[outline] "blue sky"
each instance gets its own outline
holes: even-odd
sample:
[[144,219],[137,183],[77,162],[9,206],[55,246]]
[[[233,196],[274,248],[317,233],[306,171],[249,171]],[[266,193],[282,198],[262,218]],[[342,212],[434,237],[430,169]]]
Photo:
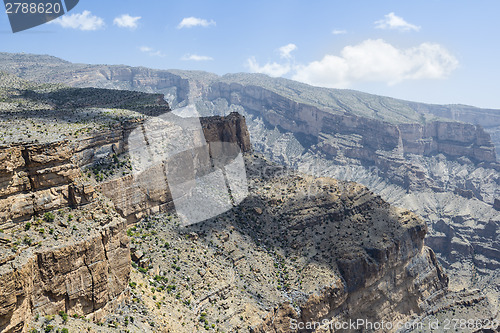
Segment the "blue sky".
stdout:
[[74,62],[101,64],[122,64],[163,69],[197,69],[221,74],[239,72],[261,72],[275,76],[281,76],[320,86],[347,88],[409,100],[444,104],[459,103],[500,109],[500,99],[497,86],[500,75],[498,37],[500,33],[500,0],[467,1],[456,0],[388,1],[322,1],[274,0],[234,1],[201,0],[197,1],[81,0],[78,6],[55,23],[47,24],[16,34],[11,33],[6,13],[0,13],[0,51],[49,54]]

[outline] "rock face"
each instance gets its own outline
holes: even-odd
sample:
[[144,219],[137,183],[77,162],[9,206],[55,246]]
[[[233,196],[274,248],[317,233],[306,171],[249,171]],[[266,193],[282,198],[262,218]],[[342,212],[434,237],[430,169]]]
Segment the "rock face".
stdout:
[[[463,106],[434,106],[403,101],[351,91],[318,88],[282,79],[273,79],[260,75],[237,74],[220,77],[208,73],[179,71],[157,71],[119,66],[96,66],[72,64],[53,57],[1,54],[0,68],[42,82],[66,82],[75,86],[120,87],[125,86],[131,90],[163,92],[174,107],[194,104],[203,115],[219,115],[237,111],[245,116],[254,149],[280,163],[309,174],[359,182],[367,186],[392,204],[409,208],[428,221],[429,230],[426,242],[433,247],[440,261],[451,274],[450,286],[455,289],[472,288],[485,288],[493,301],[498,299],[500,283],[496,268],[499,264],[497,251],[500,247],[500,217],[495,203],[500,197],[500,176],[493,143],[499,148],[499,112]],[[461,123],[454,120],[471,121],[476,125]],[[439,117],[454,119],[449,121]]]
[[[425,314],[435,302],[444,295],[448,279],[437,262],[432,250],[423,244],[427,225],[411,212],[393,207],[361,185],[324,178],[316,178],[285,169],[255,154],[246,154],[245,159],[249,184],[249,196],[233,209],[201,223],[181,228],[175,227],[177,217],[162,214],[141,220],[131,231],[134,242],[134,259],[141,268],[149,265],[151,273],[133,273],[134,281],[140,282],[154,279],[155,293],[138,289],[133,292],[143,297],[144,302],[164,296],[167,300],[159,307],[153,305],[152,316],[165,319],[158,325],[172,332],[192,332],[214,324],[213,328],[229,332],[245,329],[255,332],[300,332],[292,324],[301,325],[307,321],[332,322],[361,318],[376,321],[387,320],[404,322]],[[169,244],[160,252],[155,245],[159,238]],[[158,293],[165,287],[173,288],[171,281],[175,281],[175,292]],[[143,237],[145,232],[155,237]]]
[[[164,193],[155,200],[147,195],[147,189],[138,188],[131,175],[120,177],[94,185],[82,178],[82,167],[94,165],[126,151],[128,134],[136,127],[138,123],[123,123],[122,126],[99,132],[75,142],[63,141],[41,144],[20,144],[0,148],[1,169],[0,208],[0,225],[3,231],[14,230],[44,213],[70,207],[76,210],[86,209],[90,211],[89,232],[76,239],[36,248],[28,246],[11,255],[3,256],[0,265],[0,331],[5,332],[25,332],[33,314],[53,314],[63,311],[69,314],[83,315],[98,319],[114,308],[124,295],[128,283],[130,271],[130,258],[129,241],[125,233],[127,222],[135,221],[142,215],[159,211],[171,207],[170,194],[167,187]],[[250,150],[249,138],[244,118],[235,113],[228,116],[201,120],[207,140],[236,142],[244,152]],[[110,210],[104,207],[98,192],[107,193],[121,216],[98,215],[100,210]],[[29,245],[33,242],[26,235],[23,241]]]
[[[267,170],[271,177],[259,183],[265,188],[257,198],[251,198],[248,204],[252,206],[257,205],[260,200],[269,201],[265,206],[265,211],[253,228],[258,238],[266,239],[266,235],[279,235],[281,249],[291,249],[287,256],[297,256],[324,269],[334,271],[338,279],[324,280],[323,274],[317,272],[304,279],[306,286],[303,296],[291,299],[299,304],[298,310],[289,304],[282,307],[277,307],[258,328],[258,332],[293,332],[301,330],[290,328],[291,319],[295,319],[296,323],[321,322],[327,327],[337,321],[342,322],[355,318],[364,318],[374,321],[386,321],[407,320],[412,316],[424,313],[430,308],[428,302],[447,287],[448,279],[439,265],[432,250],[423,245],[427,228],[424,222],[408,211],[394,208],[364,187],[354,183],[346,183],[326,178],[314,178],[281,171],[274,172]],[[294,295],[293,288],[288,293]]]
[[[130,271],[130,260],[129,241],[125,234],[125,221],[117,216],[111,220],[96,226],[88,227],[90,232],[80,239],[68,240],[49,245],[45,244],[35,248],[30,246],[22,248],[9,256],[3,256],[0,266],[0,331],[5,332],[25,332],[34,314],[54,314],[60,311],[64,311],[70,314],[85,315],[100,318],[113,308],[123,295],[128,283]],[[102,138],[88,139],[84,150],[78,150],[79,146],[66,141],[43,144],[26,144],[0,148],[2,160],[1,174],[2,182],[0,202],[1,209],[0,220],[2,231],[13,230],[13,236],[18,226],[33,222],[33,217],[51,211],[67,207],[77,209],[83,206],[99,208],[94,187],[81,181],[81,171],[79,163],[93,161],[96,144],[100,146],[96,150],[106,150],[106,145],[100,145]],[[31,245],[31,239],[26,235],[25,243]]]
[[5,223],[9,221],[20,221],[28,219],[33,215],[71,205],[75,206],[90,202],[93,197],[94,190],[92,186],[86,185],[77,186],[76,179],[81,176],[79,167],[71,161],[74,152],[70,147],[69,142],[58,142],[52,144],[24,146],[20,145],[0,148],[2,160],[0,174],[2,184],[0,200],[0,223]]
[[[112,200],[118,212],[130,222],[135,222],[144,215],[170,211],[173,209],[172,197],[168,188],[163,188],[156,191],[149,191],[150,184],[142,184],[140,180],[135,179],[133,175],[127,175],[127,176],[114,179],[105,182],[99,185],[98,189]],[[200,118],[201,123],[205,138],[207,143],[214,142],[229,142],[238,144],[242,152],[247,152],[251,150],[249,135],[244,118],[235,112],[226,117],[212,117]],[[149,168],[148,173],[163,175],[163,166],[160,165],[154,168]],[[123,146],[127,144],[122,142]]]
[[[205,98],[211,102],[221,98],[227,100],[229,104],[238,104],[248,111],[257,113],[272,126],[279,126],[285,130],[295,133],[301,133],[312,136],[318,140],[320,144],[325,139],[319,135],[340,135],[359,136],[359,148],[346,146],[343,150],[346,155],[366,159],[374,163],[374,155],[377,150],[389,151],[396,150],[402,154],[409,153],[421,155],[432,155],[442,153],[453,157],[466,156],[480,162],[496,162],[495,148],[489,137],[482,128],[469,124],[437,121],[426,124],[395,124],[350,114],[337,114],[309,105],[292,101],[278,94],[260,87],[235,84],[218,83],[210,86],[209,92]],[[364,155],[360,155],[359,149],[363,150]]]
[[124,233],[125,221],[116,221],[101,229],[100,234],[93,233],[83,241],[70,244],[63,244],[59,247],[36,250],[29,249],[2,262],[0,268],[0,329],[4,332],[27,332],[29,324],[34,314],[55,314],[60,311],[64,311],[71,315],[87,315],[95,319],[99,319],[109,311],[113,309],[124,295],[124,291],[127,286],[130,272],[130,260],[129,241]]

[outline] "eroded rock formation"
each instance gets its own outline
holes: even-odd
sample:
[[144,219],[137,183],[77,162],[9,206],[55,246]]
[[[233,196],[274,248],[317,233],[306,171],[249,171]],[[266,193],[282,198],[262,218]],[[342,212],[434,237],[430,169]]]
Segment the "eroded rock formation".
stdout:
[[[94,185],[84,178],[82,168],[100,163],[126,151],[128,134],[136,127],[138,123],[125,123],[107,131],[103,131],[77,141],[62,141],[43,144],[20,144],[0,148],[1,169],[0,208],[0,224],[2,234],[12,230],[12,235],[3,238],[5,247],[0,264],[0,329],[4,332],[25,332],[33,314],[55,314],[60,311],[99,319],[112,310],[125,294],[130,272],[130,257],[129,240],[125,233],[127,223],[134,222],[143,215],[158,212],[162,208],[172,208],[168,187],[156,201],[147,196],[147,189],[137,187],[131,175],[121,177]],[[249,139],[244,118],[236,114],[230,116],[201,120],[208,140],[236,142],[244,152],[250,150]],[[65,240],[40,241],[36,247],[31,246],[34,241],[26,234],[19,249],[14,244],[18,227],[39,223],[44,218],[61,223],[62,229],[69,229],[69,224],[74,223],[73,230],[84,227],[83,234],[62,236]],[[59,220],[62,210],[67,208],[88,212],[74,221],[73,213],[67,214],[67,221]],[[99,195],[100,191],[108,195],[112,201],[108,203]],[[57,210],[61,211],[55,221],[53,215],[43,215]],[[60,233],[55,226],[51,231],[51,235]],[[114,213],[115,208],[122,215]],[[7,253],[10,246],[12,253]]]

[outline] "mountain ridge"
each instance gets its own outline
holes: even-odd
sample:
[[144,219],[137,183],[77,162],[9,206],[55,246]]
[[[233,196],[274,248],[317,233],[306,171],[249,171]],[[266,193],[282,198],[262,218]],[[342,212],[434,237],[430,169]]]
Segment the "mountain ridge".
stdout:
[[[164,94],[173,108],[194,104],[201,116],[226,115],[236,111],[245,116],[254,149],[276,162],[311,175],[332,177],[342,180],[355,181],[367,186],[392,204],[409,208],[426,220],[429,228],[426,243],[431,246],[450,275],[451,289],[484,288],[493,304],[498,303],[500,292],[500,281],[496,272],[499,266],[500,214],[494,203],[500,196],[500,165],[496,159],[494,141],[498,153],[500,144],[499,110],[483,113],[483,109],[458,105],[443,106],[393,100],[375,96],[373,101],[360,101],[356,99],[365,93],[350,95],[345,108],[328,108],[336,103],[327,88],[316,88],[284,79],[275,79],[259,74],[230,74],[221,77],[211,73],[176,70],[171,71],[123,66],[89,65],[76,65],[59,62],[57,67],[36,65],[36,56],[30,56],[30,62],[24,64],[21,57],[17,57],[15,63],[3,61],[0,53],[0,68],[22,73],[24,77],[81,86],[134,90]],[[386,103],[403,103],[404,110],[394,121],[384,121],[383,117],[394,115],[389,109],[382,110],[379,117],[369,107],[381,108]],[[431,117],[446,115],[455,119],[421,118],[427,114]],[[297,101],[294,96],[304,101],[316,99],[314,105]],[[293,96],[287,96],[287,83],[292,85],[289,91]],[[456,120],[473,120],[476,125]],[[252,83],[243,86],[238,80]],[[309,92],[317,89],[318,95]],[[263,86],[254,85],[260,81]]]
[[[431,109],[437,107],[451,111],[455,108],[486,111],[499,118],[495,124],[500,125],[500,110],[496,109],[480,108],[473,106],[458,104],[440,104],[422,103],[368,93],[350,89],[338,89],[318,87],[284,78],[273,78],[264,74],[254,73],[230,73],[219,75],[205,71],[168,69],[153,69],[141,66],[95,64],[91,65],[87,64],[74,63],[49,55],[40,56],[33,54],[15,54],[0,52],[0,69],[34,81],[46,82],[47,78],[44,79],[25,66],[33,61],[39,63],[50,63],[52,67],[70,65],[64,70],[77,69],[110,68],[137,71],[145,70],[158,73],[167,73],[179,76],[185,79],[194,79],[207,84],[215,81],[235,83],[246,85],[259,85],[278,93],[286,93],[288,97],[293,96],[294,88],[304,91],[314,91],[319,94],[322,102],[318,102],[316,106],[331,107],[337,111],[343,109],[333,102],[332,98],[340,98],[344,95],[360,96],[364,98],[379,99],[390,101],[398,107],[405,107],[407,112],[414,112],[407,120],[420,122],[422,120],[417,109],[425,106],[429,108],[428,112],[432,114]],[[305,102],[315,104],[313,100],[303,96],[296,96],[298,102]],[[51,80],[58,80],[57,75]],[[58,67],[58,71],[65,69]],[[345,107],[348,103],[342,103]],[[363,114],[369,117],[370,114]]]

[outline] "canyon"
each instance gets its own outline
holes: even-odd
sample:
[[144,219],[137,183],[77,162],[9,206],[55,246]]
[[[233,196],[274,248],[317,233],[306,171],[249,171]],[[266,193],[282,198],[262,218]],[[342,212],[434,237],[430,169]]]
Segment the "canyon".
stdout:
[[[178,304],[176,295],[169,293],[159,309],[153,301],[154,294],[144,287],[142,295],[127,284],[130,278],[161,289],[163,278],[151,285],[153,275],[185,282],[176,285],[182,300],[196,302],[223,330],[248,327],[260,332],[287,331],[290,320],[339,322],[355,318],[412,320],[437,311],[449,291],[485,286],[486,291],[470,297],[485,309],[480,315],[495,316],[494,306],[498,304],[499,216],[494,204],[499,196],[499,180],[495,146],[481,126],[438,118],[430,110],[419,112],[374,96],[362,106],[339,98],[334,106],[332,97],[322,99],[292,85],[257,75],[235,75],[221,78],[208,73],[152,70],[141,68],[77,65],[47,57],[27,58],[10,71],[38,81],[62,82],[71,85],[141,90],[140,95],[117,95],[128,103],[105,102],[120,90],[96,89],[91,94],[100,93],[99,102],[76,99],[76,106],[56,99],[57,114],[96,114],[112,120],[99,130],[84,132],[64,140],[5,144],[1,149],[2,167],[2,194],[0,198],[2,226],[6,244],[23,243],[4,259],[2,278],[7,282],[1,324],[13,332],[26,328],[33,313],[52,314],[62,311],[99,321],[127,302],[128,294],[153,304],[148,311],[185,311],[185,323],[190,330],[204,327],[192,305]],[[195,104],[208,142],[236,142],[244,153],[251,194],[242,204],[212,220],[180,230],[177,226],[168,190],[151,195],[138,185],[128,170],[127,135],[146,119],[169,111],[169,105],[176,108]],[[57,242],[23,229],[27,220],[49,229],[44,213],[56,211],[54,233],[68,239],[68,245]],[[167,322],[157,321],[157,325],[174,332],[186,330],[172,318]],[[154,249],[160,240],[175,244],[177,251],[167,250],[162,255]],[[210,258],[196,264],[182,252],[190,250]],[[341,91],[345,98],[360,98],[357,92]],[[169,268],[172,261],[187,263],[178,270]],[[227,304],[224,314],[216,309],[216,301]],[[68,216],[82,224],[73,231]],[[146,273],[130,267],[131,257]],[[424,218],[425,224],[417,215],[391,205],[408,208]],[[214,292],[206,289],[206,284],[222,286]],[[68,96],[83,94],[85,90],[73,89]],[[126,229],[135,222],[141,232]],[[22,240],[31,238],[35,248]],[[389,111],[377,111],[382,103]],[[127,235],[132,235],[132,253]],[[200,277],[200,268],[209,271]],[[345,181],[358,181],[367,187]],[[278,276],[276,283],[269,276]]]
[[410,209],[428,222],[429,230],[426,242],[435,250],[440,261],[452,276],[451,287],[457,290],[477,287],[486,289],[490,300],[497,306],[500,293],[497,270],[500,266],[499,255],[500,214],[498,208],[500,193],[500,179],[498,162],[500,114],[499,110],[483,109],[461,105],[433,105],[406,101],[349,90],[319,88],[280,78],[272,78],[259,74],[229,74],[222,76],[199,71],[157,70],[140,67],[76,64],[49,56],[1,53],[0,68],[37,82],[65,83],[75,87],[96,87],[162,93],[173,109],[194,104],[200,116],[225,115],[235,111],[245,116],[253,148],[278,163],[308,174],[358,182],[370,188],[392,204]]

